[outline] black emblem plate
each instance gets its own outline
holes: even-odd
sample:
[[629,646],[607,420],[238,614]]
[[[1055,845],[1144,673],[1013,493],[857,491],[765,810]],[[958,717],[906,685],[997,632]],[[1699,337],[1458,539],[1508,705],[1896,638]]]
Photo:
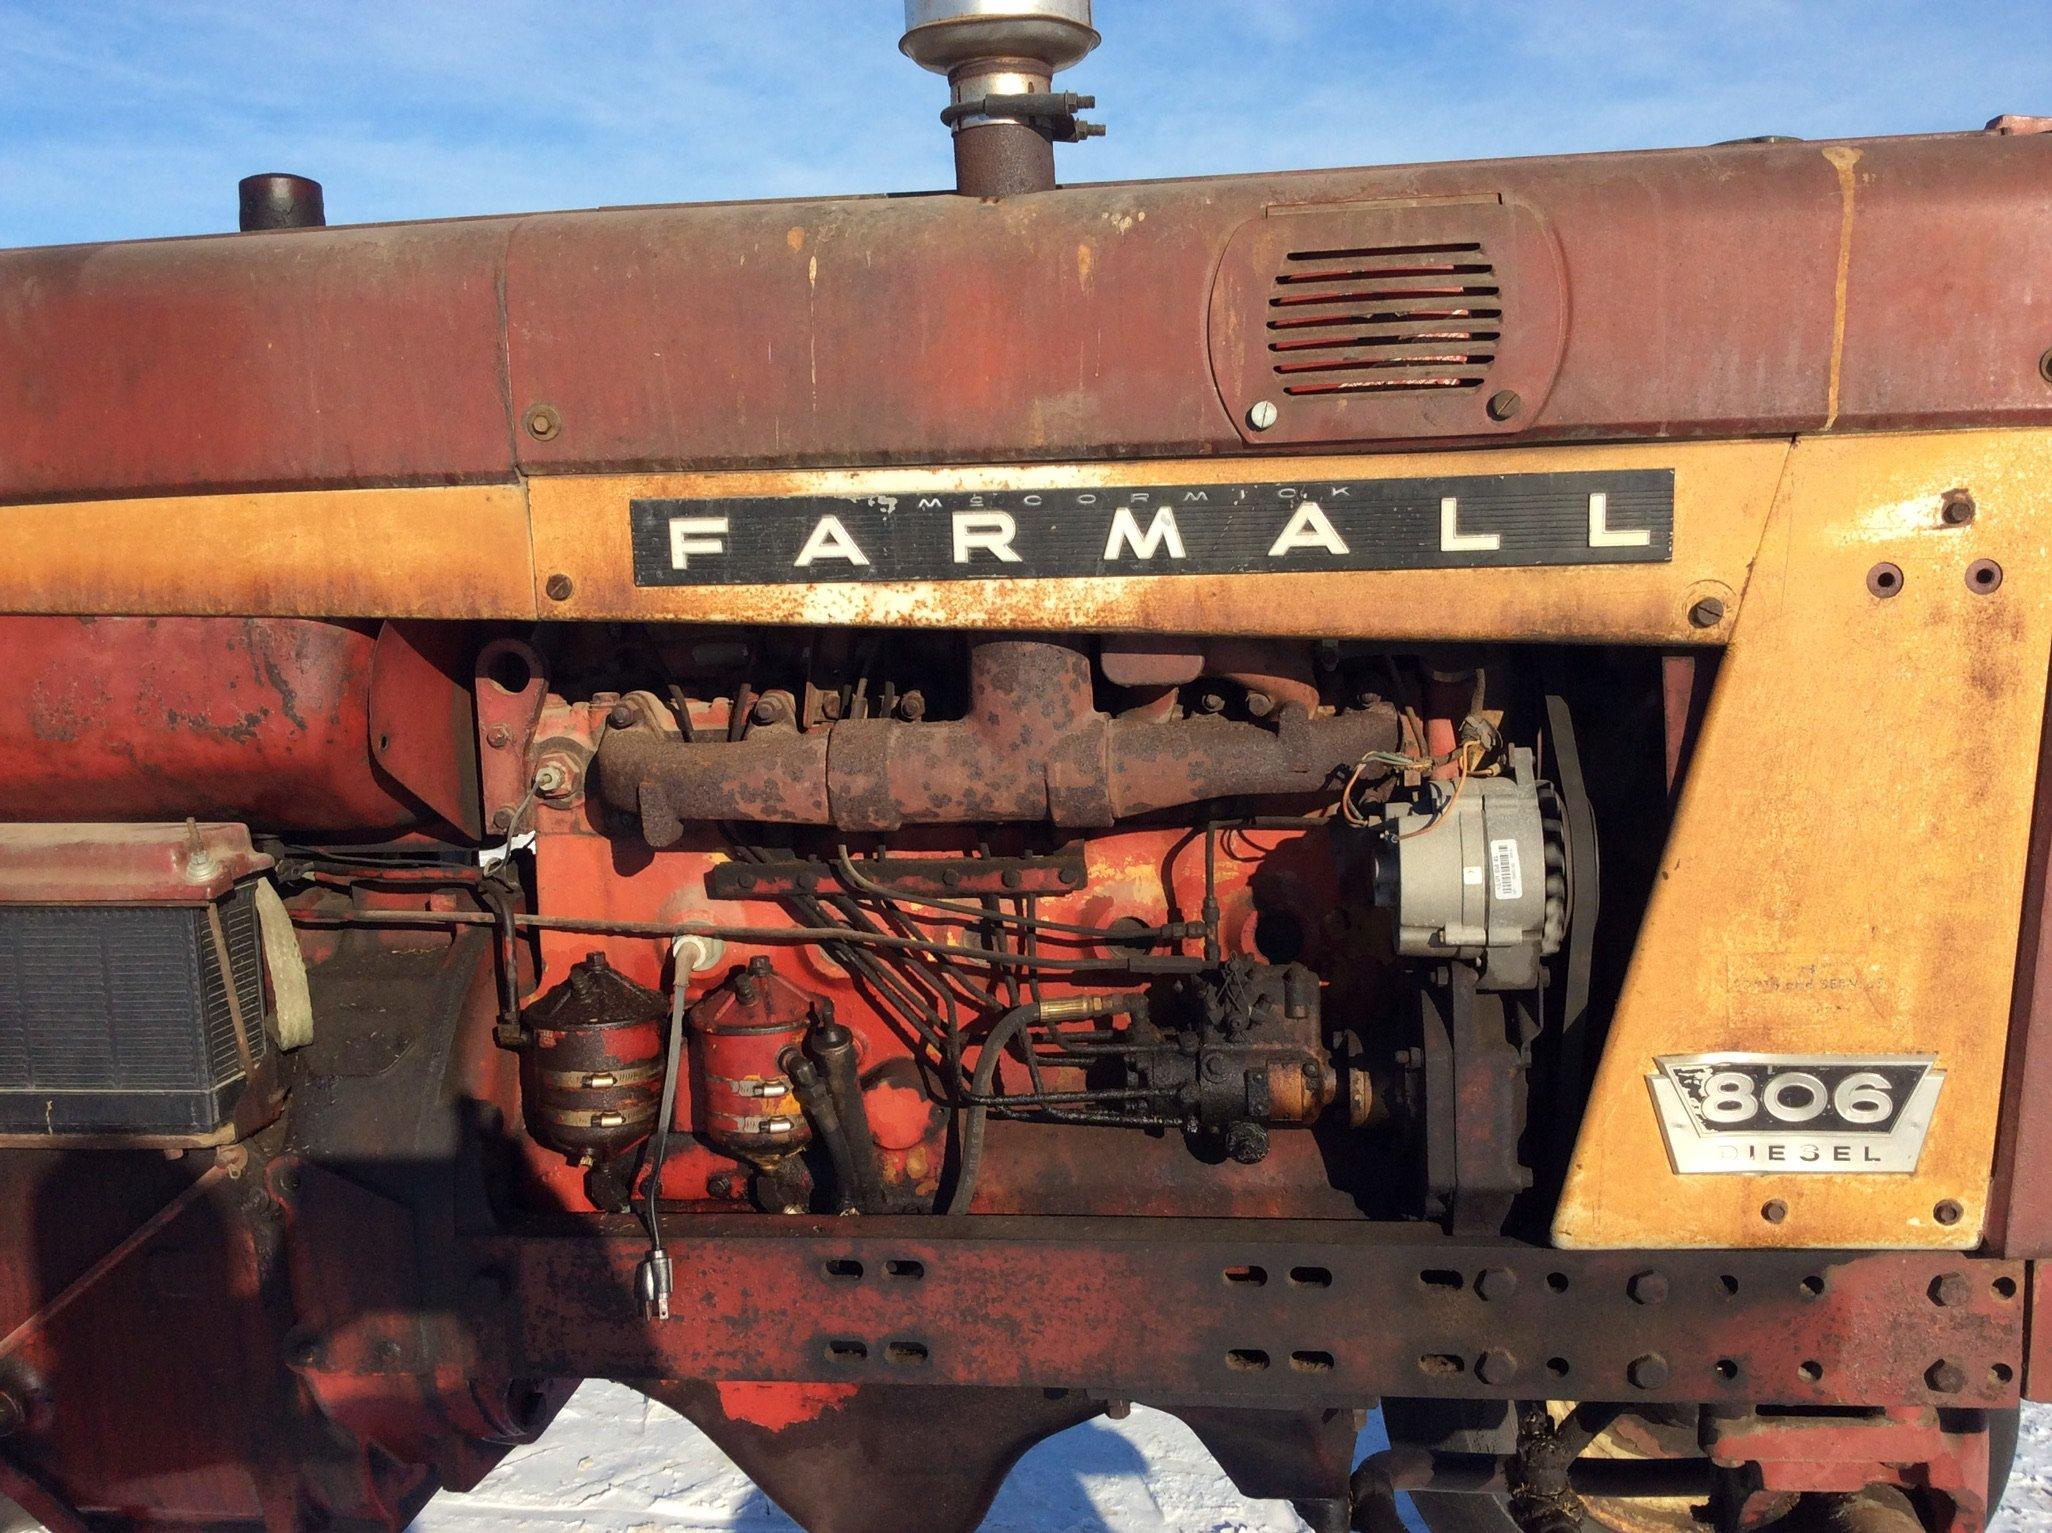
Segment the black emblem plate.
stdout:
[[635,582],[642,586],[798,584],[1015,578],[1071,578],[1665,562],[1671,560],[1674,475],[1672,469],[1396,479],[1304,480],[1259,483],[913,492],[854,496],[636,499],[630,505]]

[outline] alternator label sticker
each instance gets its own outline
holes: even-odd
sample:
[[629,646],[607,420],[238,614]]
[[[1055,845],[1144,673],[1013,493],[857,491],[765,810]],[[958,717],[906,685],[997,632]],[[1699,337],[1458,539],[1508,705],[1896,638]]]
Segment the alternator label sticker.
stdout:
[[1945,1076],[1932,1055],[1806,1056],[1736,1053],[1655,1057],[1656,1070],[1647,1079],[1673,1168],[1677,1173],[1914,1173]]
[[1674,471],[1662,469],[1397,479],[928,492],[847,496],[635,499],[629,507],[635,583],[643,587],[1142,576],[1668,562],[1672,557]]

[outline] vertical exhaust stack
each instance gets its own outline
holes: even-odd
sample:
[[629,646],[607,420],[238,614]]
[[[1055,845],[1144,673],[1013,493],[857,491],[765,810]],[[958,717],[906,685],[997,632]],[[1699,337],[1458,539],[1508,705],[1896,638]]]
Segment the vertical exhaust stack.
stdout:
[[1091,0],[906,0],[906,29],[899,48],[924,68],[949,77],[952,98],[941,119],[953,132],[958,193],[989,198],[1050,189],[1055,185],[1052,143],[1103,135],[1102,126],[1077,120],[1076,112],[1096,104],[1093,97],[1051,91],[1053,74],[1082,60],[1101,40],[1093,26]]

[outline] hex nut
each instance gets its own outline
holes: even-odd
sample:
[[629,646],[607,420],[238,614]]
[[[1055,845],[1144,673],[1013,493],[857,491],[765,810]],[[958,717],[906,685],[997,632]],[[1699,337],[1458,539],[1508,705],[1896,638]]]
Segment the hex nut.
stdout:
[[1627,1380],[1634,1388],[1652,1390],[1664,1387],[1670,1376],[1670,1368],[1665,1358],[1660,1353],[1648,1353],[1635,1358],[1627,1365],[1626,1374]]
[[1493,1348],[1483,1352],[1477,1360],[1475,1371],[1476,1377],[1485,1384],[1499,1386],[1510,1383],[1517,1375],[1518,1365],[1514,1354],[1503,1348]]
[[1485,1301],[1500,1301],[1511,1297],[1516,1291],[1518,1280],[1516,1273],[1509,1268],[1484,1268],[1475,1279],[1475,1292]]
[[558,797],[568,792],[574,783],[574,774],[568,764],[558,757],[547,757],[537,765],[533,780],[534,791],[545,797]]
[[1634,1275],[1628,1282],[1627,1291],[1630,1298],[1636,1303],[1642,1305],[1658,1304],[1668,1298],[1669,1284],[1664,1274],[1655,1270],[1648,1270]]
[[1925,1382],[1935,1393],[1954,1394],[1965,1388],[1966,1380],[1964,1372],[1956,1363],[1942,1359],[1933,1363],[1925,1373]]
[[1932,1302],[1943,1307],[1955,1307],[1965,1305],[1972,1301],[1973,1286],[1963,1272],[1947,1272],[1933,1279],[1928,1289]]

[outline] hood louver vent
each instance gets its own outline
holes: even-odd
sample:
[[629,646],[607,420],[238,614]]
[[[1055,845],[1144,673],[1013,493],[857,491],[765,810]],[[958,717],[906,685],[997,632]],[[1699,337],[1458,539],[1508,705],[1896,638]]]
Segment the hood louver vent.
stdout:
[[1565,339],[1566,286],[1557,243],[1535,210],[1486,194],[1392,203],[1277,207],[1237,229],[1223,252],[1211,295],[1209,347],[1222,402],[1248,443],[1282,445],[1491,437],[1525,430],[1547,399]]
[[1288,251],[1269,302],[1268,344],[1274,374],[1284,395],[1299,396],[1475,389],[1484,383],[1502,337],[1504,312],[1494,268],[1478,242]]

